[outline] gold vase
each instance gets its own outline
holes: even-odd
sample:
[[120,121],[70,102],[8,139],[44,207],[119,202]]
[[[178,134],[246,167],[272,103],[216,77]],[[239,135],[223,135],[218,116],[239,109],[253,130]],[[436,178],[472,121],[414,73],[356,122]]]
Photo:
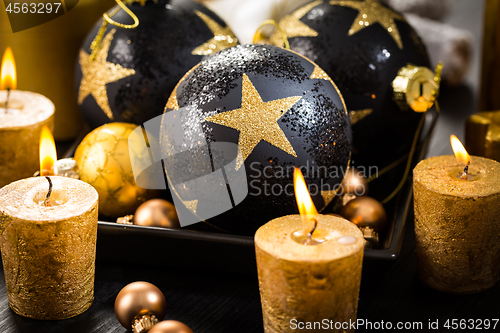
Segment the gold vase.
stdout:
[[102,15],[106,11],[115,4],[115,0],[81,0],[74,8],[58,18],[41,25],[15,33],[13,33],[3,4],[0,5],[0,54],[8,46],[12,47],[17,64],[18,80],[18,89],[40,93],[53,101],[56,107],[54,137],[59,140],[70,140],[77,136],[82,126],[83,121],[78,108],[74,84],[75,63],[80,46],[84,38],[90,29]]

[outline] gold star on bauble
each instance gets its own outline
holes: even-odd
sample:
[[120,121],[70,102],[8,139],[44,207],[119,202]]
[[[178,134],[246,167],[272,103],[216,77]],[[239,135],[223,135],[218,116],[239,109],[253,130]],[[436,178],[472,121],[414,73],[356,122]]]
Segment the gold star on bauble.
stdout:
[[311,73],[310,79],[317,79],[326,80],[330,82],[334,87],[340,98],[342,102],[343,108],[344,106],[344,111],[346,115],[348,114],[347,107],[346,107],[344,99],[338,88],[334,82],[326,72],[320,67],[309,59],[301,55],[303,57],[306,59],[315,66],[312,75]]
[[195,10],[196,15],[200,17],[208,27],[214,35],[210,40],[194,49],[192,52],[193,55],[210,55],[230,47],[236,46],[238,44],[238,40],[234,35],[229,26],[227,26],[224,28],[214,20],[207,15],[197,10]]
[[125,68],[118,64],[107,62],[107,58],[110,46],[117,29],[113,29],[104,37],[98,50],[94,61],[91,60],[91,55],[80,49],[79,61],[83,76],[80,84],[78,96],[78,102],[80,106],[90,93],[94,98],[96,102],[110,120],[114,119],[113,114],[110,107],[106,88],[106,84],[111,83],[135,74],[135,70]]
[[373,24],[378,23],[387,31],[394,40],[399,48],[403,48],[401,37],[394,21],[395,19],[405,21],[404,17],[398,14],[392,10],[382,5],[376,0],[355,1],[353,0],[334,0],[329,2],[332,5],[339,5],[345,7],[349,7],[358,10],[359,12],[352,25],[348,33],[349,37],[350,36],[363,29]]
[[373,109],[364,109],[360,110],[351,110],[349,113],[351,124],[352,125],[354,125],[358,122],[362,120],[373,112]]
[[235,129],[239,131],[239,139],[238,143],[241,153],[241,158],[237,159],[236,168],[238,169],[252,152],[259,142],[263,140],[269,143],[291,155],[296,157],[297,155],[287,137],[279,126],[277,122],[289,109],[301,99],[301,96],[296,96],[265,102],[261,99],[260,95],[246,74],[243,74],[242,87],[242,97],[241,108],[221,113],[205,118],[205,120]]
[[[307,25],[301,21],[302,17],[303,17],[315,7],[321,4],[323,2],[319,0],[300,8],[291,14],[286,16],[280,20],[279,25],[283,32],[287,38],[300,37],[316,37],[319,33]],[[275,32],[270,39],[272,44],[277,45],[283,47],[284,43],[282,36],[279,32]]]

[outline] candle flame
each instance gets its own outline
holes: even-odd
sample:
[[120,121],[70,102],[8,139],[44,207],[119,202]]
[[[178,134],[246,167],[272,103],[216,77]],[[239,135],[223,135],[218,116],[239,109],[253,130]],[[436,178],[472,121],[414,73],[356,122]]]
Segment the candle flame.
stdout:
[[460,140],[454,135],[450,135],[450,141],[456,158],[458,162],[462,163],[467,166],[470,162],[470,157]]
[[40,136],[40,176],[54,175],[55,173],[54,166],[57,156],[55,144],[53,136],[50,130],[47,126],[43,126]]
[[14,90],[18,87],[17,86],[16,67],[13,53],[11,48],[8,46],[3,56],[1,67],[0,78],[0,90],[5,90],[9,89]]
[[318,213],[311,198],[309,193],[302,173],[299,168],[295,168],[294,173],[294,183],[295,195],[300,214],[304,223],[304,226],[308,233],[312,229],[314,225],[314,221],[313,219]]

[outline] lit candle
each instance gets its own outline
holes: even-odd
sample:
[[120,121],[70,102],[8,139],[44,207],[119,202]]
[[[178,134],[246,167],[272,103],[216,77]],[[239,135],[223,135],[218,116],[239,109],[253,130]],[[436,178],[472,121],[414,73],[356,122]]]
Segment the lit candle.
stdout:
[[[256,254],[265,332],[293,332],[302,327],[307,329],[309,325],[321,325],[317,323],[328,323],[333,331],[352,332],[344,323],[355,322],[361,276],[363,252],[365,241],[361,232],[354,224],[340,217],[334,216],[318,215],[307,190],[302,174],[297,170],[294,176],[296,195],[301,215],[292,215],[274,219],[260,228],[255,235]],[[338,325],[344,325],[339,330]]]
[[55,107],[52,102],[45,97],[36,93],[16,90],[16,71],[14,58],[11,50],[8,47],[2,59],[0,87],[0,188],[14,181],[31,176],[38,168],[38,153],[40,132],[43,126],[53,127]]
[[422,282],[430,287],[443,292],[466,294],[480,292],[490,288],[500,279],[500,163],[489,159],[468,155],[458,139],[452,135],[452,146],[456,155],[432,157],[421,162],[414,168],[414,198],[416,242],[418,273]]
[[[84,312],[91,305],[93,300],[98,209],[98,195],[95,189],[86,183],[75,179],[55,176],[23,179],[12,183],[0,189],[0,246],[10,307],[18,314],[29,318],[55,320],[69,318]],[[49,161],[41,156],[42,161]],[[50,164],[43,165],[50,169]]]

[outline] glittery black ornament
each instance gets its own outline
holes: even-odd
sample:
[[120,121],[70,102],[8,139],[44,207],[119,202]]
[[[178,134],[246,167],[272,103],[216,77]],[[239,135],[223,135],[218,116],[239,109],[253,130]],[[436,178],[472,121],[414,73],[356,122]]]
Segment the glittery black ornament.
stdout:
[[[217,228],[234,233],[252,235],[262,225],[276,217],[298,213],[293,186],[293,166],[301,167],[316,207],[320,210],[331,201],[349,163],[351,150],[351,131],[348,115],[341,96],[333,82],[318,65],[297,53],[273,46],[255,45],[245,45],[227,49],[203,61],[182,79],[168,102],[163,121],[174,114],[187,115],[183,137],[195,142],[182,145],[172,143],[173,134],[163,127],[160,137],[162,153],[168,155],[173,146],[184,147],[174,158],[164,160],[171,189],[191,211],[201,217],[206,209],[219,204],[220,193],[230,193],[233,201],[228,210],[205,221]],[[244,168],[246,178],[240,188],[231,183],[231,172],[226,168],[226,182],[208,184],[213,189],[212,198],[199,198],[199,192],[186,184],[208,174],[221,171],[221,166],[227,166],[229,161],[235,161],[236,169]],[[231,143],[240,150],[241,156],[237,156],[237,149],[231,153],[218,151],[215,146],[221,143]],[[247,187],[247,196],[240,196],[242,187]],[[195,133],[195,128],[199,128],[200,135]]]
[[[221,19],[203,5],[187,0],[168,0],[148,1],[144,0],[127,5],[138,18],[139,24],[136,28],[124,29],[108,23],[93,61],[90,47],[98,33],[102,23],[102,18],[90,32],[83,44],[78,61],[76,76],[78,99],[83,116],[92,128],[114,121],[128,122],[140,124],[154,117],[162,114],[166,103],[175,85],[189,69],[202,60],[205,55],[212,54],[224,48],[237,45],[237,41],[230,29]],[[121,10],[112,16],[112,20],[125,24],[132,24],[132,19],[125,11]]]
[[[280,27],[288,37],[291,49],[310,58],[323,68],[339,87],[350,113],[353,132],[353,165],[365,169],[370,166],[377,166],[379,170],[385,167],[408,154],[422,114],[410,110],[402,111],[395,101],[392,83],[397,76],[400,69],[408,64],[429,67],[429,59],[425,47],[417,34],[402,16],[374,0],[346,0],[323,1],[319,0],[305,5],[279,21]],[[381,200],[394,190],[401,178],[405,163],[404,159],[399,167],[370,184],[371,194]],[[282,40],[277,32],[272,37],[273,44],[282,45]]]

